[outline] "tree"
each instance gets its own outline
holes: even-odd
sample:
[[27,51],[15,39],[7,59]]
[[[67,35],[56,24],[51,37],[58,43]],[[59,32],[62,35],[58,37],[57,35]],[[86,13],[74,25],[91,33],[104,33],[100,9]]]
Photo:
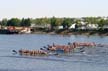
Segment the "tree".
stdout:
[[6,26],[8,21],[6,18],[4,19],[2,19],[1,24],[2,26]]
[[28,27],[31,26],[31,21],[28,17],[28,19],[24,19],[24,17],[21,21],[20,25],[24,27]]
[[105,20],[103,19],[101,19],[98,23],[99,27],[103,27],[104,23],[105,25]]
[[50,19],[45,17],[46,18],[42,18],[42,23],[45,24],[49,24],[50,23]]
[[13,18],[9,20],[8,19],[7,26],[20,26],[20,20],[17,18]]
[[56,25],[58,26],[62,25],[63,19],[61,18],[56,18]]
[[54,30],[54,27],[57,26],[56,23],[56,19],[57,18],[53,17],[51,19],[51,29]]
[[63,23],[62,21],[62,25],[64,29],[68,29],[71,25],[72,24],[72,20],[68,18],[64,18]]

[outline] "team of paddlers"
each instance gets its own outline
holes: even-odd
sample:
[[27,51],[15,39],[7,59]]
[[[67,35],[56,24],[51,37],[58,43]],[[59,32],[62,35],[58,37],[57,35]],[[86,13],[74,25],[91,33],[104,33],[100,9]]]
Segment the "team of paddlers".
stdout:
[[68,45],[55,45],[53,42],[53,45],[49,45],[45,46],[42,48],[39,49],[41,50],[26,50],[22,49],[17,52],[18,51],[13,50],[14,53],[19,53],[21,55],[27,55],[31,56],[42,55],[48,55],[52,53],[58,54],[59,53],[69,53],[73,51],[74,51],[75,48],[79,48],[80,47],[82,49],[86,47],[93,47],[98,46],[102,46],[102,44],[97,44],[93,42],[75,42],[71,43],[68,43]]

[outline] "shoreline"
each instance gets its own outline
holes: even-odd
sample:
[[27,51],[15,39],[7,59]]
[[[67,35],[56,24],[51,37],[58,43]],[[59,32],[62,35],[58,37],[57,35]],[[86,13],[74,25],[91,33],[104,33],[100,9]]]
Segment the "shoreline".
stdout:
[[108,36],[108,30],[105,31],[101,30],[103,31],[97,30],[72,30],[62,29],[60,30],[51,30],[53,31],[49,30],[39,30],[31,31],[31,33],[20,33],[16,31],[2,30],[0,30],[0,34],[43,34],[56,35],[83,35],[90,36],[94,35],[99,36]]
[[44,34],[57,35],[83,35],[90,36],[94,35],[99,36],[108,36],[108,32],[94,32],[96,31],[89,32],[91,31],[86,32],[82,31],[83,32],[78,31],[76,32],[66,31],[58,32],[54,31],[50,32],[39,31],[35,31],[35,32],[30,33],[33,34]]

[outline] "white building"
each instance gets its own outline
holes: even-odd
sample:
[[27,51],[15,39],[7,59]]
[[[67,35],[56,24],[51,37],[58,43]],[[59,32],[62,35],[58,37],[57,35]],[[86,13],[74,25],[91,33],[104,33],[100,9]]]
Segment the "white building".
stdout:
[[49,24],[33,24],[35,23],[31,24],[31,28],[50,28],[52,26]]
[[108,24],[105,24],[103,27],[103,29],[108,29]]
[[98,28],[98,24],[87,24],[87,29],[97,29]]
[[58,29],[63,29],[63,26],[58,26]]
[[82,21],[81,20],[81,25],[86,25],[86,23]]
[[72,24],[69,28],[70,29],[75,29],[75,27],[76,23]]
[[83,30],[87,28],[86,25],[86,23],[82,21],[81,20],[81,24],[79,28],[77,29],[82,29]]

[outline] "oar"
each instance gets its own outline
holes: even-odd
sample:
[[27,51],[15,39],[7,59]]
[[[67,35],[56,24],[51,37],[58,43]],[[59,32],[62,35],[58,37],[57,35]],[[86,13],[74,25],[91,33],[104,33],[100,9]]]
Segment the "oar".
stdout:
[[14,55],[18,53],[17,52],[16,50],[12,50],[12,51]]
[[102,44],[98,43],[100,44],[96,44],[97,47],[108,47],[108,44]]

